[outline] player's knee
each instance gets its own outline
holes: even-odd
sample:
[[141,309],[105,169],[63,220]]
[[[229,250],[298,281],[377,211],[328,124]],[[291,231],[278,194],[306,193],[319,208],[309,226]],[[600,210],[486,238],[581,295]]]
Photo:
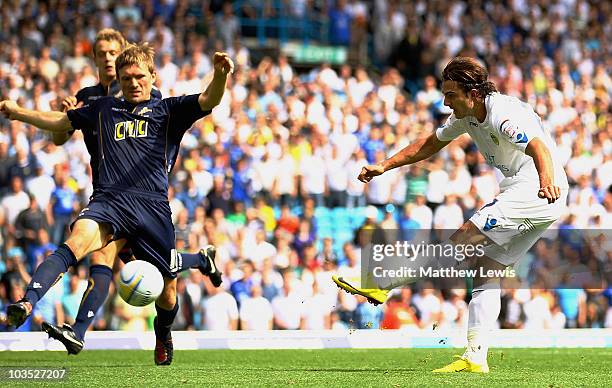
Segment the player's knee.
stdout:
[[103,251],[98,251],[91,254],[91,264],[94,265],[104,265],[108,267],[112,268],[114,263],[115,255],[110,254]]
[[486,236],[472,223],[468,221],[461,226],[449,239],[453,244],[462,244],[466,245],[468,244],[473,246],[480,245],[486,247],[492,243],[490,239]]
[[67,245],[76,257],[77,261],[81,261],[87,253],[83,246],[83,240],[80,236],[72,234],[69,239],[65,241],[65,245]]

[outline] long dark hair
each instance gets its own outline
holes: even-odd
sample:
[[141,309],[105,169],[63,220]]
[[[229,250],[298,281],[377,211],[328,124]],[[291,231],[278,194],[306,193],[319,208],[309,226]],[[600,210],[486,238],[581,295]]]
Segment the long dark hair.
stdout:
[[443,81],[453,81],[457,82],[460,88],[466,93],[475,88],[482,98],[492,93],[497,91],[495,84],[488,80],[488,72],[486,68],[474,58],[466,57],[454,57],[446,66],[443,71],[442,77]]

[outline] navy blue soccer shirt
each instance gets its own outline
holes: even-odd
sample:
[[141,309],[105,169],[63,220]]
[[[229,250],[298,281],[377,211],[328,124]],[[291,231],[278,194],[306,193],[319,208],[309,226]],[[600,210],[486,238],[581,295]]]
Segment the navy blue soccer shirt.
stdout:
[[99,159],[98,187],[103,190],[127,192],[167,199],[168,175],[177,156],[181,138],[194,122],[210,113],[202,111],[198,102],[199,94],[184,96],[149,100],[136,105],[115,97],[105,97],[97,99],[88,105],[67,112],[73,128],[81,129],[87,142],[97,141],[98,146],[97,155],[91,155]]
[[[77,103],[83,103],[83,105],[87,105],[102,97],[109,96],[119,97],[121,94],[121,90],[119,84],[115,79],[108,85],[108,89],[104,87],[101,83],[93,86],[83,88],[77,92],[76,96]],[[90,160],[90,164],[92,171],[92,183],[94,190],[98,187],[99,160],[97,156],[98,154],[98,142],[96,137],[88,137],[84,136],[85,145],[91,157]],[[153,88],[151,92],[151,98],[161,99],[163,94],[157,89]],[[75,131],[69,131],[70,134]]]

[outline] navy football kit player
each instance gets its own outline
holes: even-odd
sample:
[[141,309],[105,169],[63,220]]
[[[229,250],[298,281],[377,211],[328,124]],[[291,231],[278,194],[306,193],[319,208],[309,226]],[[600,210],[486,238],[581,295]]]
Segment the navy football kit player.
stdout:
[[174,248],[174,235],[167,196],[169,163],[168,153],[169,147],[168,136],[185,131],[219,103],[223,95],[228,74],[233,70],[233,63],[226,53],[215,53],[213,60],[215,70],[213,80],[203,94],[158,100],[151,98],[151,89],[156,77],[151,49],[146,45],[131,45],[117,58],[116,65],[124,98],[104,97],[89,105],[66,113],[33,111],[21,108],[11,101],[0,102],[0,109],[11,119],[16,119],[53,132],[66,132],[74,128],[82,128],[85,136],[97,136],[99,165],[99,192],[79,216],[67,241],[63,244],[37,268],[22,300],[8,306],[7,315],[10,324],[19,326],[31,312],[36,303],[68,268],[86,255],[105,246],[114,239],[128,237],[137,257],[152,262],[164,276],[164,288],[156,303],[157,316],[154,325],[156,337],[155,363],[164,365],[171,364],[173,351],[170,328],[178,309],[176,301],[176,274],[177,258]]
[[[65,323],[61,326],[48,322],[42,322],[42,328],[50,337],[60,341],[66,346],[69,354],[77,354],[83,349],[85,333],[95,318],[96,313],[107,297],[112,275],[112,267],[118,257],[124,262],[132,259],[133,253],[125,239],[114,240],[102,249],[91,254],[88,286],[83,296],[73,326]],[[102,97],[108,96],[121,97],[121,90],[116,78],[115,60],[123,49],[126,43],[121,33],[113,29],[103,29],[96,35],[93,52],[100,82],[96,85],[80,89],[75,96],[66,97],[62,103],[65,111],[91,104]],[[179,263],[176,272],[196,268],[209,277],[214,286],[218,287],[222,283],[221,273],[217,269],[214,261],[215,253],[214,246],[209,246],[195,254],[185,253],[177,253]],[[84,136],[85,144],[91,156],[90,163],[92,174],[93,197],[97,194],[99,165],[97,136]],[[177,158],[182,132],[179,136],[169,137],[171,152],[168,157],[173,161]],[[71,136],[75,130],[64,133],[53,133],[53,140],[56,145],[63,145]],[[161,93],[154,87],[151,91],[151,99],[162,99]]]

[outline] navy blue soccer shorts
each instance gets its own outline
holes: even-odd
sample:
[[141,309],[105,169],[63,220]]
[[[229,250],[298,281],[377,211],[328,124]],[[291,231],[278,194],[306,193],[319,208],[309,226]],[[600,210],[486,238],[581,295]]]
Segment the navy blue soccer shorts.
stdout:
[[97,193],[79,214],[75,221],[79,219],[90,219],[100,223],[105,223],[111,226],[114,240],[125,238],[134,255],[137,259],[149,262],[156,266],[163,276],[169,278],[176,278],[177,260],[175,246],[175,233],[171,218],[171,211],[167,200],[131,194],[114,192]]

